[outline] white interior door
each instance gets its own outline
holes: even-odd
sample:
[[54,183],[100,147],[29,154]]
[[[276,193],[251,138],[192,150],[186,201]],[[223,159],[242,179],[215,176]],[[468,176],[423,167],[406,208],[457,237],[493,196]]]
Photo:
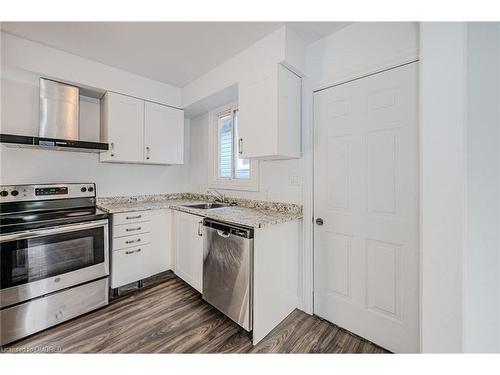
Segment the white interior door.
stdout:
[[314,93],[315,156],[314,199],[315,219],[323,218],[323,225],[315,224],[314,241],[315,258],[314,313],[369,340],[393,352],[419,352],[418,303],[419,284],[418,225],[418,132],[417,63],[412,63]]

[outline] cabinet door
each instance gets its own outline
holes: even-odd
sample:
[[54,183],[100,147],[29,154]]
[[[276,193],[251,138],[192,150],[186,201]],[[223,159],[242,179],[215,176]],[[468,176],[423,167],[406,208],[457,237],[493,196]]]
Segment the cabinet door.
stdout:
[[171,210],[165,209],[160,210],[152,210],[150,213],[152,218],[151,222],[152,226],[151,235],[151,257],[147,259],[146,272],[150,275],[154,275],[171,269],[171,241],[172,237],[171,218]]
[[151,257],[151,244],[142,244],[142,245],[120,250],[112,251],[111,274],[111,288],[116,288],[142,279],[150,275],[145,274],[144,269],[147,263],[147,259]]
[[144,142],[144,162],[155,164],[183,164],[184,140],[184,115],[183,110],[181,110],[158,104],[145,101],[145,119]]
[[102,115],[104,138],[110,145],[109,151],[100,154],[100,161],[137,163],[143,161],[143,144],[144,122],[144,101],[142,100],[111,92],[107,92],[103,100]]
[[203,218],[198,216],[176,211],[174,215],[175,227],[175,242],[176,264],[175,273],[181,278],[197,290],[202,293],[203,248],[202,227]]
[[278,69],[278,156],[285,158],[299,158],[301,155],[301,90],[302,83],[301,78],[285,67],[279,64]]
[[275,69],[241,83],[239,91],[239,117],[240,157],[245,158],[258,158],[277,154],[277,116],[277,82]]
[[282,65],[277,64],[265,72],[240,83],[239,98],[240,135],[241,149],[243,158],[270,160],[300,158],[301,128],[301,78]]

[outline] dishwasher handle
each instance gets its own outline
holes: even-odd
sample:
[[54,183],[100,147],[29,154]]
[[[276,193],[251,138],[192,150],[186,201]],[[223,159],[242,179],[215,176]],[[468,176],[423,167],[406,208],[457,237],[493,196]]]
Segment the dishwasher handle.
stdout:
[[228,231],[217,230],[217,234],[222,237],[227,238],[231,237],[230,236],[230,233],[226,232]]

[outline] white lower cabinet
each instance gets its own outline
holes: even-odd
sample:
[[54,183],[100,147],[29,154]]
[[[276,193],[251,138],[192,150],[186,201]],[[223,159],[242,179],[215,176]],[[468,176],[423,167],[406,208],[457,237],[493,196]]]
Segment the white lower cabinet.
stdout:
[[178,211],[174,211],[173,215],[174,223],[174,250],[176,259],[175,262],[175,273],[186,282],[198,291],[202,293],[203,257],[203,217]]
[[113,214],[111,257],[111,288],[116,288],[168,270],[172,268],[171,253],[171,211],[167,209],[158,210]]
[[147,271],[148,258],[151,258],[151,244],[144,244],[130,248],[113,251],[112,257],[111,278],[111,287],[114,288],[128,284],[142,279],[150,275]]

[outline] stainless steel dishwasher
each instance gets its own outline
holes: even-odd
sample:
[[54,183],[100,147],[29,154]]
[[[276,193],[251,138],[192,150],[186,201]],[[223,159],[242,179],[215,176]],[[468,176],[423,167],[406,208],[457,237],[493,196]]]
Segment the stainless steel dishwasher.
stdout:
[[246,330],[251,331],[253,327],[253,295],[252,291],[253,273],[253,242],[254,232],[251,228],[220,222],[206,218],[204,222],[204,250],[203,273],[203,287],[202,292],[203,298]]

